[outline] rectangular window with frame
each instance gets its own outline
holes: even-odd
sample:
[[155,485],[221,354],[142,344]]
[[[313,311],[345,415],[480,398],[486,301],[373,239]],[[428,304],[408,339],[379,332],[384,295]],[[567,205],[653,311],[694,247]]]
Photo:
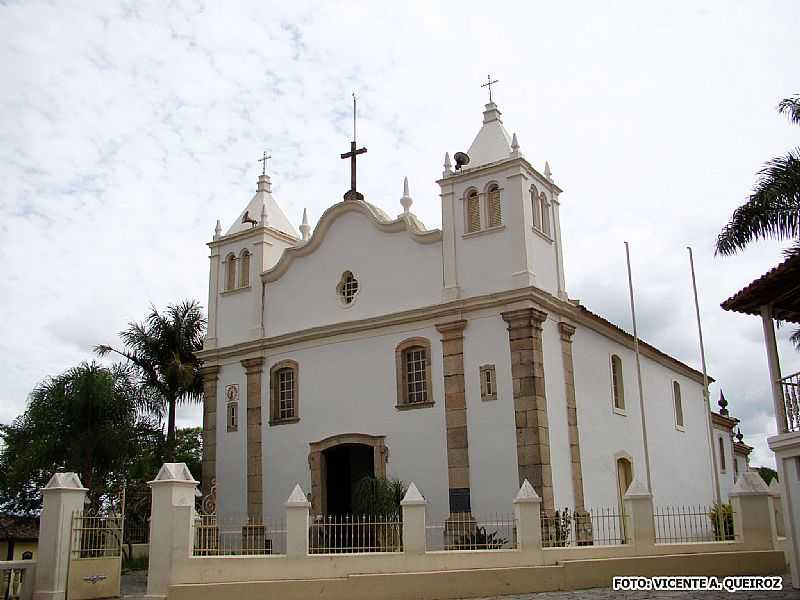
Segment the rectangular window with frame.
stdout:
[[684,426],[684,419],[682,403],[681,389],[680,385],[677,381],[673,381],[673,394],[675,418],[676,427],[683,430]]
[[427,357],[426,348],[416,347],[406,351],[406,370],[407,400],[408,404],[423,403],[427,401],[426,371]]
[[480,200],[477,192],[473,192],[466,198],[466,229],[468,233],[479,231],[481,229]]
[[283,368],[278,373],[278,418],[281,420],[292,419],[295,415],[294,403],[295,395],[295,385],[294,370],[290,368]]
[[488,227],[498,227],[502,225],[501,198],[501,193],[499,188],[495,186],[487,193],[487,219]]
[[227,432],[234,432],[238,430],[238,422],[239,418],[238,413],[238,402],[228,402],[226,410],[227,418]]
[[618,355],[614,354],[611,357],[612,392],[614,409],[618,411],[624,411],[625,407],[623,373],[621,359]]
[[497,393],[496,370],[494,364],[480,366],[481,399],[485,401],[493,400],[497,400]]
[[724,445],[724,441],[723,437],[718,437],[718,441],[719,457],[720,461],[719,463],[721,472],[726,472],[726,458]]

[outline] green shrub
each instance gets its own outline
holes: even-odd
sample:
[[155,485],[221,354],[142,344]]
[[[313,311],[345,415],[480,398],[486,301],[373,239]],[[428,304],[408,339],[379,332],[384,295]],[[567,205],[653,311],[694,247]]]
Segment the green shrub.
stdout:
[[709,513],[708,516],[711,521],[714,534],[715,541],[730,541],[735,539],[733,513],[731,505],[723,503],[715,503]]
[[394,479],[378,478],[367,476],[358,481],[353,491],[352,504],[354,515],[364,515],[401,518],[402,513],[400,504],[407,490],[407,486],[403,481]]

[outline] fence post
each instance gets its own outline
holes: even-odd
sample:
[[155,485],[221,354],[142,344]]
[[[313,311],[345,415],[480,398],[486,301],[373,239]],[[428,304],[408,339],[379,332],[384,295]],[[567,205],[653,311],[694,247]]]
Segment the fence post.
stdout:
[[541,511],[541,499],[527,479],[525,478],[513,502],[517,531],[517,548],[524,551],[541,550],[542,546]]
[[426,550],[426,500],[421,494],[415,484],[411,482],[401,503],[403,523],[403,551],[408,554],[424,554]]
[[37,600],[65,600],[66,594],[67,574],[71,548],[71,531],[73,514],[84,510],[87,489],[83,487],[77,474],[69,472],[54,474],[42,490],[43,498],[43,508],[40,519],[40,527],[38,543],[38,557],[33,598]]
[[626,544],[632,544],[637,554],[651,555],[654,551],[656,536],[652,495],[641,481],[637,479],[629,486],[623,498],[624,512],[622,524]]
[[164,463],[153,481],[148,482],[152,495],[149,541],[149,562],[146,598],[166,598],[175,564],[182,559],[187,559],[191,556],[193,544],[193,526],[195,494],[198,485],[185,463]]
[[749,549],[773,549],[775,537],[773,530],[774,516],[772,512],[771,501],[769,489],[758,473],[747,471],[740,476],[729,495],[734,516],[734,533],[739,541],[743,542]]
[[287,557],[296,558],[307,557],[309,548],[309,509],[311,505],[300,487],[297,483],[285,504],[286,508],[287,541],[286,548]]

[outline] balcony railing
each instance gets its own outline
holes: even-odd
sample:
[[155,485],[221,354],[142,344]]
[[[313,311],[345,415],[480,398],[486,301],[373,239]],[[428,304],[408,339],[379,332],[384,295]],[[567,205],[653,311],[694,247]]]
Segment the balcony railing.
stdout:
[[800,372],[782,378],[779,383],[782,389],[784,409],[787,427],[787,432],[793,432],[800,431]]

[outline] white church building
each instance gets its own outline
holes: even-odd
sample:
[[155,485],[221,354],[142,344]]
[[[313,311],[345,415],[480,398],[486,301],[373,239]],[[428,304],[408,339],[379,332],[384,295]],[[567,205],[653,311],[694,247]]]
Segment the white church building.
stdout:
[[[542,498],[542,510],[616,507],[633,478],[646,482],[647,466],[633,336],[569,297],[565,286],[561,229],[561,191],[546,165],[541,173],[524,156],[514,136],[507,134],[497,105],[489,101],[471,147],[452,164],[448,155],[439,184],[442,229],[427,229],[413,213],[408,188],[400,201],[403,211],[396,219],[355,191],[355,178],[345,200],[328,207],[311,233],[305,217],[298,233],[272,195],[269,175],[261,174],[255,195],[225,234],[219,224],[211,241],[207,338],[203,349],[204,405],[203,483],[206,493],[215,480],[218,513],[268,519],[282,517],[287,496],[297,482],[308,494],[315,514],[349,514],[354,484],[367,474],[416,482],[434,519],[459,511],[481,515],[507,510],[523,479],[528,479]],[[713,463],[702,373],[646,343],[639,343],[651,485],[656,505],[711,504],[714,497]]]

